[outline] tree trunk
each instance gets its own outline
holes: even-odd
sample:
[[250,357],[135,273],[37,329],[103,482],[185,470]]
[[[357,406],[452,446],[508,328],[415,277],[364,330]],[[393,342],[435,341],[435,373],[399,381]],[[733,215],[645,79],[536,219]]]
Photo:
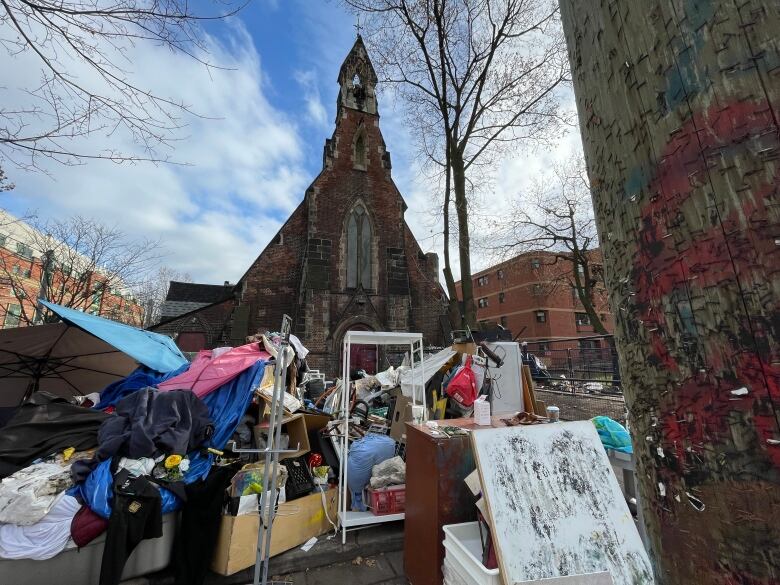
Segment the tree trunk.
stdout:
[[780,312],[780,209],[777,192],[780,175],[778,52],[777,35],[780,23],[776,2],[765,0],[726,1],[652,0],[645,2],[604,2],[596,0],[562,0],[561,8],[603,256],[607,284],[616,321],[616,339],[637,460],[637,480],[659,584],[767,585],[780,582],[780,430],[776,405],[780,405],[780,360],[777,323]]
[[455,194],[455,204],[458,221],[459,237],[459,257],[461,276],[461,283],[463,307],[463,323],[473,329],[477,327],[476,309],[473,297],[473,286],[470,262],[470,240],[468,220],[468,209],[466,193],[465,170],[462,154],[458,149],[452,148],[453,187]]
[[450,213],[451,191],[451,169],[448,161],[446,166],[445,193],[443,212],[444,227],[443,231],[444,247],[444,266],[443,271],[449,299],[448,302],[448,317],[453,328],[458,329],[463,326],[463,321],[459,306],[459,301],[451,266],[450,253],[449,249],[450,243]]

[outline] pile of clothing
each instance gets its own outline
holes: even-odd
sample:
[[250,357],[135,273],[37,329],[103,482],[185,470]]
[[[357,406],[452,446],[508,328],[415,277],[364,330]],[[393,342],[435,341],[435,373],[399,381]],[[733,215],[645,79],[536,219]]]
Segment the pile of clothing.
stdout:
[[217,536],[223,493],[236,470],[216,465],[208,448],[223,449],[245,419],[247,409],[264,374],[269,355],[259,343],[251,343],[241,347],[201,351],[192,363],[172,372],[160,373],[141,367],[126,378],[105,388],[92,409],[44,392],[34,393],[0,432],[0,558],[46,560],[69,548],[86,546],[102,533],[106,533],[100,578],[101,585],[119,584],[127,558],[143,539],[162,536],[163,514],[181,510],[181,527],[174,550],[177,583],[202,583]]

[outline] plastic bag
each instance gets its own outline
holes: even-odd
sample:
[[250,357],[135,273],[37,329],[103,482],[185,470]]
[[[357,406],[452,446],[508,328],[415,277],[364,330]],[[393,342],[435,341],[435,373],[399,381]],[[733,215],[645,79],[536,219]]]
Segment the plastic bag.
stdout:
[[633,453],[630,435],[624,426],[607,416],[598,416],[591,419],[596,428],[604,448],[627,453]]
[[472,357],[468,356],[465,363],[452,378],[445,390],[448,396],[464,407],[471,407],[478,395],[478,389],[476,383],[476,378],[472,368]]
[[388,459],[392,458],[395,454],[395,440],[387,436],[375,434],[370,434],[352,443],[349,452],[347,482],[352,498],[352,509],[358,511],[365,511],[365,505],[362,498],[362,491],[369,482],[372,474],[372,470],[374,466]]

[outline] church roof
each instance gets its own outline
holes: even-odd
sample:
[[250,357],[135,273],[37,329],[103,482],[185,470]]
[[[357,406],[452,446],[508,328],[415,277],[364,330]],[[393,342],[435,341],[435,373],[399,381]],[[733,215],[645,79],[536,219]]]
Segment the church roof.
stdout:
[[234,285],[230,284],[222,285],[214,285],[171,281],[168,292],[166,297],[166,301],[172,301],[209,304],[225,300],[231,296]]

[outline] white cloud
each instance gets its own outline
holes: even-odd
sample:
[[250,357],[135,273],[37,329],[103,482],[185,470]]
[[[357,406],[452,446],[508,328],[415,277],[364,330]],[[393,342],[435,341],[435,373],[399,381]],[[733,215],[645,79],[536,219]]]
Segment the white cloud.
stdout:
[[316,70],[311,69],[306,71],[296,71],[294,75],[295,80],[301,87],[306,106],[308,119],[315,127],[322,128],[327,128],[329,124],[327,117],[326,110],[322,102],[318,86]]
[[[207,37],[210,60],[226,69],[209,69],[187,57],[146,43],[131,50],[133,77],[138,85],[183,101],[202,117],[187,117],[182,139],[175,143],[174,160],[187,162],[187,166],[142,163],[118,165],[98,160],[80,166],[64,167],[51,163],[42,163],[52,176],[9,169],[18,188],[6,197],[14,210],[37,209],[41,216],[86,215],[117,226],[131,234],[161,240],[169,253],[167,263],[203,282],[218,282],[238,279],[302,197],[308,178],[303,168],[303,154],[298,126],[266,99],[261,60],[249,35],[241,26],[233,27],[226,42]],[[27,54],[11,58],[3,51],[0,55],[0,67],[16,87],[30,80],[27,72],[38,66]],[[135,147],[128,136],[92,136],[87,144],[92,149],[109,145],[128,152]]]

